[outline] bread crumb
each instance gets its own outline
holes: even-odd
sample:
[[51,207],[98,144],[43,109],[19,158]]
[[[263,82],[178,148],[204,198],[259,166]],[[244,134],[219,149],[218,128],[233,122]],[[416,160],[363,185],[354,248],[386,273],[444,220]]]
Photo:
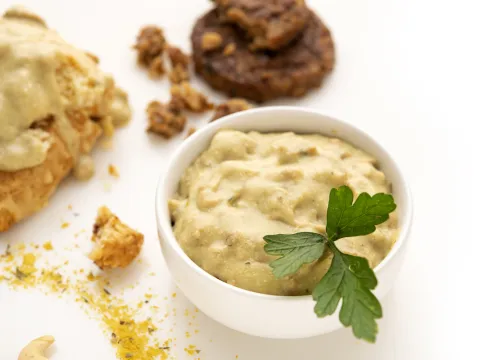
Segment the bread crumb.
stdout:
[[96,220],[93,229],[92,240],[95,244],[93,249],[89,256],[90,259],[94,261],[96,265],[102,269],[123,268],[127,267],[139,254],[143,245],[144,239],[144,235],[132,229],[124,223],[106,207],[99,208]]
[[137,51],[137,60],[140,65],[146,67],[149,71],[150,76],[157,77],[165,73],[165,69],[163,63],[163,54],[167,44],[166,40],[163,33],[163,30],[156,26],[150,25],[142,28],[137,36],[136,44],[133,46]]
[[117,169],[114,165],[110,164],[108,167],[108,171],[109,175],[110,175],[116,178],[119,178],[119,173]]
[[53,249],[53,247],[51,241],[48,241],[43,244],[43,248],[48,251],[54,250]]
[[64,222],[63,224],[62,222],[61,228],[64,229],[68,228],[70,225],[68,222]]

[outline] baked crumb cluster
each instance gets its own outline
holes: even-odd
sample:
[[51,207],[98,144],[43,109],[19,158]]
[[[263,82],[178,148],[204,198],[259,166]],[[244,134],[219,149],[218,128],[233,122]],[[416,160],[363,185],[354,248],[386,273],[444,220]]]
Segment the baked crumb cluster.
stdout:
[[180,110],[171,103],[167,104],[156,101],[152,101],[147,106],[148,124],[147,131],[160,135],[167,139],[180,132],[183,131],[186,121],[186,117],[182,114]]
[[[168,139],[184,130],[187,122],[186,111],[197,113],[201,113],[215,109],[214,104],[210,102],[207,96],[192,86],[189,81],[191,77],[189,71],[190,57],[179,48],[168,43],[165,38],[163,30],[150,24],[141,29],[137,37],[137,44],[133,47],[137,50],[138,63],[149,70],[151,77],[157,77],[167,73],[171,85],[170,92],[171,96],[169,102],[151,101],[147,106],[146,111],[148,119],[147,131]],[[241,99],[231,99],[224,104],[220,104],[216,109],[213,120],[232,113],[250,108],[251,104]],[[205,37],[205,46],[213,49],[221,45],[222,39],[212,33]],[[228,48],[228,54],[232,54],[236,50],[233,43]],[[168,59],[168,71],[165,65],[164,58]],[[192,133],[188,132],[187,137]]]
[[211,120],[211,122],[228,115],[238,112],[242,111],[247,110],[253,107],[253,105],[247,101],[241,98],[232,98],[221,104],[216,107],[214,114]]
[[137,41],[134,47],[137,51],[137,60],[140,65],[146,67],[149,71],[150,76],[157,77],[165,73],[165,69],[163,59],[163,55],[167,45],[167,43],[164,35],[162,29],[155,26],[144,26],[141,30],[137,37]]
[[104,205],[98,211],[97,217],[94,225],[92,239],[95,245],[89,256],[101,269],[125,268],[137,257],[141,250],[144,240],[144,235],[134,230],[124,223]]

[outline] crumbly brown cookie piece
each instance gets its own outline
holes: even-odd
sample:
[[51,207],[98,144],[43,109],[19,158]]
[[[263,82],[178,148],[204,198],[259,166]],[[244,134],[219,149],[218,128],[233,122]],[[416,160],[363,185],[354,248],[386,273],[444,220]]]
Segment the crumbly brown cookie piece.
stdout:
[[250,48],[253,50],[260,50],[264,49],[277,50],[285,46],[297,36],[305,27],[309,19],[311,13],[306,6],[304,0],[215,0],[215,1],[224,19],[239,26],[247,32],[252,41]]
[[149,70],[149,74],[153,77],[159,76],[165,73],[165,69],[163,61],[163,54],[167,45],[162,29],[156,26],[150,25],[142,28],[137,36],[137,40],[134,47],[137,51],[137,59],[139,64],[145,67]]
[[124,223],[106,207],[104,206],[99,209],[93,230],[92,240],[95,244],[93,249],[89,256],[101,269],[123,268],[127,266],[137,257],[141,250],[144,240],[144,235],[132,229]]
[[253,105],[244,99],[238,98],[232,98],[221,104],[216,107],[213,117],[210,121],[211,122],[228,115],[238,112],[242,111],[247,110],[253,107]]
[[197,90],[192,87],[189,82],[183,82],[177,85],[173,85],[170,90],[172,98],[172,102],[175,108],[184,109],[200,113],[209,110],[213,108],[213,104],[209,102],[208,98]]
[[186,121],[186,117],[181,113],[181,109],[173,103],[166,104],[156,101],[151,101],[147,107],[148,123],[147,131],[153,133],[160,135],[167,139],[180,132],[183,131]]
[[[334,44],[329,30],[312,11],[306,26],[301,35],[286,47],[277,52],[253,52],[249,50],[249,42],[243,35],[241,30],[230,24],[223,22],[217,10],[212,10],[198,20],[194,27],[191,37],[195,70],[200,75],[214,88],[224,92],[231,97],[242,97],[254,101],[261,102],[285,96],[302,97],[308,90],[319,86],[326,75],[334,68]],[[204,50],[202,44],[203,34],[213,32],[220,34],[224,45],[212,51]],[[226,45],[235,43],[235,50],[228,55],[224,55]]]
[[167,54],[171,63],[172,67],[179,65],[184,66],[182,67],[188,68],[188,66],[190,62],[190,57],[186,54],[179,48],[174,46],[169,45],[167,49]]
[[168,74],[168,78],[172,84],[179,84],[184,81],[188,81],[190,78],[188,68],[190,60],[190,57],[183,52],[177,47],[172,46],[168,46],[167,50],[167,54],[170,60],[171,68]]

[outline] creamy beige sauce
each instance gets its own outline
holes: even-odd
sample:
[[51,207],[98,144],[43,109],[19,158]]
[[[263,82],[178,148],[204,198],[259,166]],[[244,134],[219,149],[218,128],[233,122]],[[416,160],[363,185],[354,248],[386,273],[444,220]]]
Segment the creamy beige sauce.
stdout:
[[[319,261],[303,266],[296,274],[280,280],[275,279],[268,264],[275,258],[265,253],[263,236],[270,234],[293,233],[302,231],[325,232],[327,204],[331,188],[348,185],[356,195],[362,192],[373,194],[381,192],[390,193],[390,185],[383,172],[377,169],[375,159],[364,152],[338,139],[315,135],[245,133],[225,129],[216,134],[209,147],[186,171],[180,182],[178,192],[169,203],[176,239],[189,257],[207,272],[220,279],[235,286],[260,293],[283,295],[301,295],[311,293],[314,286],[324,275],[330,265],[332,254],[326,253]],[[367,258],[371,266],[376,266],[389,252],[397,237],[397,222],[395,212],[388,221],[378,226],[376,232],[370,235],[338,240],[337,244],[342,251]]]
[[[32,124],[50,116],[54,118],[54,127],[66,144],[72,156],[76,159],[79,153],[79,135],[72,126],[67,116],[68,111],[85,106],[94,106],[92,94],[103,92],[112,85],[113,80],[101,72],[92,58],[64,41],[55,31],[47,28],[45,23],[39,16],[17,7],[9,10],[0,19],[0,171],[15,171],[41,164],[45,160],[50,144],[50,135],[41,129],[31,129]],[[67,70],[66,64],[73,64],[83,76],[77,78],[75,73]]]

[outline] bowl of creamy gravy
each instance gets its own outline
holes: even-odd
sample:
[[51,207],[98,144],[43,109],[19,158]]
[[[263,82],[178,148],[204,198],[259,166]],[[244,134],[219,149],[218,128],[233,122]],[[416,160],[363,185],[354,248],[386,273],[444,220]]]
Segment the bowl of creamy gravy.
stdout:
[[310,110],[287,107],[268,107],[234,114],[212,124],[195,134],[179,148],[157,190],[157,219],[163,255],[175,281],[190,300],[210,317],[234,329],[253,335],[275,338],[300,338],[329,332],[342,327],[336,316],[318,319],[313,312],[312,290],[328,269],[332,256],[328,252],[316,262],[305,265],[295,274],[282,279],[275,279],[269,264],[274,258],[264,252],[263,235],[304,231],[325,232],[326,212],[330,188],[348,185],[356,195],[362,193],[393,193],[399,208],[374,233],[352,239],[341,239],[338,244],[342,251],[366,258],[375,270],[379,283],[375,293],[381,299],[391,287],[402,261],[411,215],[411,199],[403,176],[392,158],[377,142],[361,131],[348,124]]

